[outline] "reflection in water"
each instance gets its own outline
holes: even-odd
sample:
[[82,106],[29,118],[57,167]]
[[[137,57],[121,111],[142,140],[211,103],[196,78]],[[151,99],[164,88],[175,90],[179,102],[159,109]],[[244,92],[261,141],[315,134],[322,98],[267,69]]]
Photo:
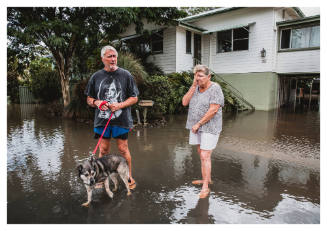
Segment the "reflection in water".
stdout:
[[175,157],[173,161],[174,167],[175,178],[181,177],[185,174],[186,162],[187,161],[191,159],[192,150],[191,146],[179,147],[181,146],[176,146],[174,150],[172,151],[175,153]]
[[[29,121],[25,119],[23,126],[19,128],[14,129],[10,131],[12,135],[8,135],[8,153],[14,155],[12,156],[8,155],[8,166],[9,170],[16,167],[18,163],[12,162],[10,161],[23,161],[25,156],[27,156],[33,159],[37,162],[37,168],[41,170],[44,175],[51,173],[56,173],[60,169],[60,165],[59,158],[62,152],[63,144],[63,136],[60,130],[55,129],[50,135],[47,131],[35,131],[35,121],[33,120]],[[37,150],[38,154],[34,155],[33,151]],[[26,163],[20,163],[20,165],[25,165],[26,168]]]
[[254,155],[247,158],[244,158],[242,164],[242,177],[244,182],[246,182],[245,186],[245,190],[249,193],[254,195],[258,197],[264,197],[266,188],[264,184],[267,172],[268,172],[269,161],[267,159],[259,157],[259,156]]
[[[185,128],[186,115],[174,116],[168,119],[168,126],[160,129],[151,128],[132,131],[129,137],[129,144],[133,160],[133,172],[138,184],[131,197],[126,197],[126,191],[121,184],[112,201],[102,189],[95,190],[93,197],[95,199],[88,210],[80,206],[86,199],[85,188],[78,179],[76,169],[77,164],[88,156],[98,142],[92,137],[92,126],[67,120],[47,118],[41,106],[26,105],[22,107],[12,106],[8,107],[7,169],[8,173],[8,223],[142,223],[146,224],[189,223],[320,223],[320,156],[319,113],[292,114],[275,111],[269,112],[241,113],[236,116],[225,114],[223,131],[218,145],[212,155],[212,178],[214,183],[211,187],[210,198],[199,200],[198,195],[202,186],[192,186],[191,181],[200,177],[200,160],[195,147],[188,145],[188,132]],[[111,153],[118,153],[117,147],[113,145]]]

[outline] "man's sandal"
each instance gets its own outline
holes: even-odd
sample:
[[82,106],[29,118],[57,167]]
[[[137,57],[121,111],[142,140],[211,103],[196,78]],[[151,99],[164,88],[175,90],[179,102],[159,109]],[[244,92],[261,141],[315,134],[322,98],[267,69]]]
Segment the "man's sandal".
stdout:
[[[191,182],[193,183],[191,184],[196,185],[202,185],[203,184],[203,180],[195,180]],[[210,180],[209,184],[213,184],[212,180],[211,182]]]
[[129,183],[129,189],[133,190],[134,189],[136,188],[136,182],[134,181],[133,183]]
[[204,190],[201,190],[200,195],[199,193],[199,198],[201,198],[202,199],[207,197],[210,193],[210,189],[208,188]]

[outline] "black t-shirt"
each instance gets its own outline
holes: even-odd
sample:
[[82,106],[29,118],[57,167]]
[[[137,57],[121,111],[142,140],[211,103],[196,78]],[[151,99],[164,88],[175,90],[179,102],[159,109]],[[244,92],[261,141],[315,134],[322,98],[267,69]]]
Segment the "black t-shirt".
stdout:
[[[89,81],[85,90],[86,95],[96,99],[105,100],[110,104],[116,102],[122,102],[131,97],[137,97],[139,93],[134,79],[132,75],[126,70],[122,68],[118,68],[115,72],[108,72],[103,69],[98,71],[92,75]],[[133,127],[133,122],[131,114],[131,107],[127,107],[114,112],[109,125],[114,126],[118,126],[129,129]],[[94,127],[105,126],[109,118],[111,113],[110,109],[106,111],[101,111],[97,108],[95,112]]]

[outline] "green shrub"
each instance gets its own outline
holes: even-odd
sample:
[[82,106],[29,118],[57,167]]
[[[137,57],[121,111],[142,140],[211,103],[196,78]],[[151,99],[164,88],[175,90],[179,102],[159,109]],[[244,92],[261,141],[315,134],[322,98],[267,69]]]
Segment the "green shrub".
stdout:
[[32,62],[29,71],[30,75],[30,79],[29,86],[32,92],[34,97],[39,100],[43,103],[48,103],[60,99],[62,95],[61,92],[60,77],[56,70],[52,70],[52,65],[50,59],[46,58],[41,58]]
[[19,87],[18,74],[14,72],[8,72],[7,75],[7,96],[11,97],[10,98],[10,102],[13,103],[18,103],[19,101]]
[[240,107],[240,101],[234,96],[233,96],[232,92],[228,89],[227,84],[221,81],[219,81],[217,77],[213,76],[212,75],[211,81],[216,82],[221,86],[222,91],[224,95],[224,102],[225,104],[223,110],[226,111],[232,111],[237,110],[238,107]]
[[141,84],[148,75],[145,71],[144,68],[141,63],[140,60],[136,59],[131,53],[120,53],[118,56],[118,61],[117,59],[118,66],[127,70],[133,75],[135,79],[137,84]]
[[86,100],[86,96],[84,93],[86,86],[88,82],[89,78],[79,81],[79,82],[72,85],[72,98],[70,103],[67,108],[68,111],[71,117],[75,119],[92,119],[94,115],[94,109],[88,106]]
[[149,118],[162,115],[162,114],[166,114],[170,113],[170,106],[172,98],[173,93],[173,89],[171,85],[167,76],[166,76],[154,75],[156,76],[151,76],[145,79],[144,83],[138,86],[140,92],[139,99],[140,100],[152,100],[155,102],[153,106],[149,112]]
[[172,114],[180,113],[185,112],[187,108],[182,105],[182,99],[185,94],[186,94],[193,82],[193,73],[189,72],[182,72],[180,73],[173,73],[168,75],[168,78],[173,90],[172,93],[171,97],[171,101],[169,104],[169,113]]
[[[178,114],[187,112],[187,107],[182,106],[182,99],[189,89],[193,82],[194,74],[191,72],[183,72],[179,73],[173,73],[166,75],[156,75],[146,78],[143,84],[139,85],[140,94],[138,99],[153,100],[155,105],[149,111],[148,118],[155,118],[167,114]],[[219,81],[214,77],[212,77],[212,81],[219,83],[222,89],[224,95],[225,101],[224,111],[233,110],[237,108],[239,104],[238,100],[234,97],[227,87],[225,83]],[[139,108],[139,106],[134,106],[135,108]]]
[[146,72],[151,76],[156,75],[164,75],[164,73],[162,69],[158,66],[152,62],[143,62],[144,67]]

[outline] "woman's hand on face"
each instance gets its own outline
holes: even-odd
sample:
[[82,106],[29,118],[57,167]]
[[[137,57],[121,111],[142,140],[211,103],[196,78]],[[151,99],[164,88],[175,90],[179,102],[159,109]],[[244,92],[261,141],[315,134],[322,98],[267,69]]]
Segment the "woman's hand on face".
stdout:
[[198,75],[194,74],[194,77],[192,86],[196,87],[198,85],[197,80],[197,76]]
[[196,123],[192,128],[192,132],[194,133],[198,133],[197,132],[201,125],[198,123]]

